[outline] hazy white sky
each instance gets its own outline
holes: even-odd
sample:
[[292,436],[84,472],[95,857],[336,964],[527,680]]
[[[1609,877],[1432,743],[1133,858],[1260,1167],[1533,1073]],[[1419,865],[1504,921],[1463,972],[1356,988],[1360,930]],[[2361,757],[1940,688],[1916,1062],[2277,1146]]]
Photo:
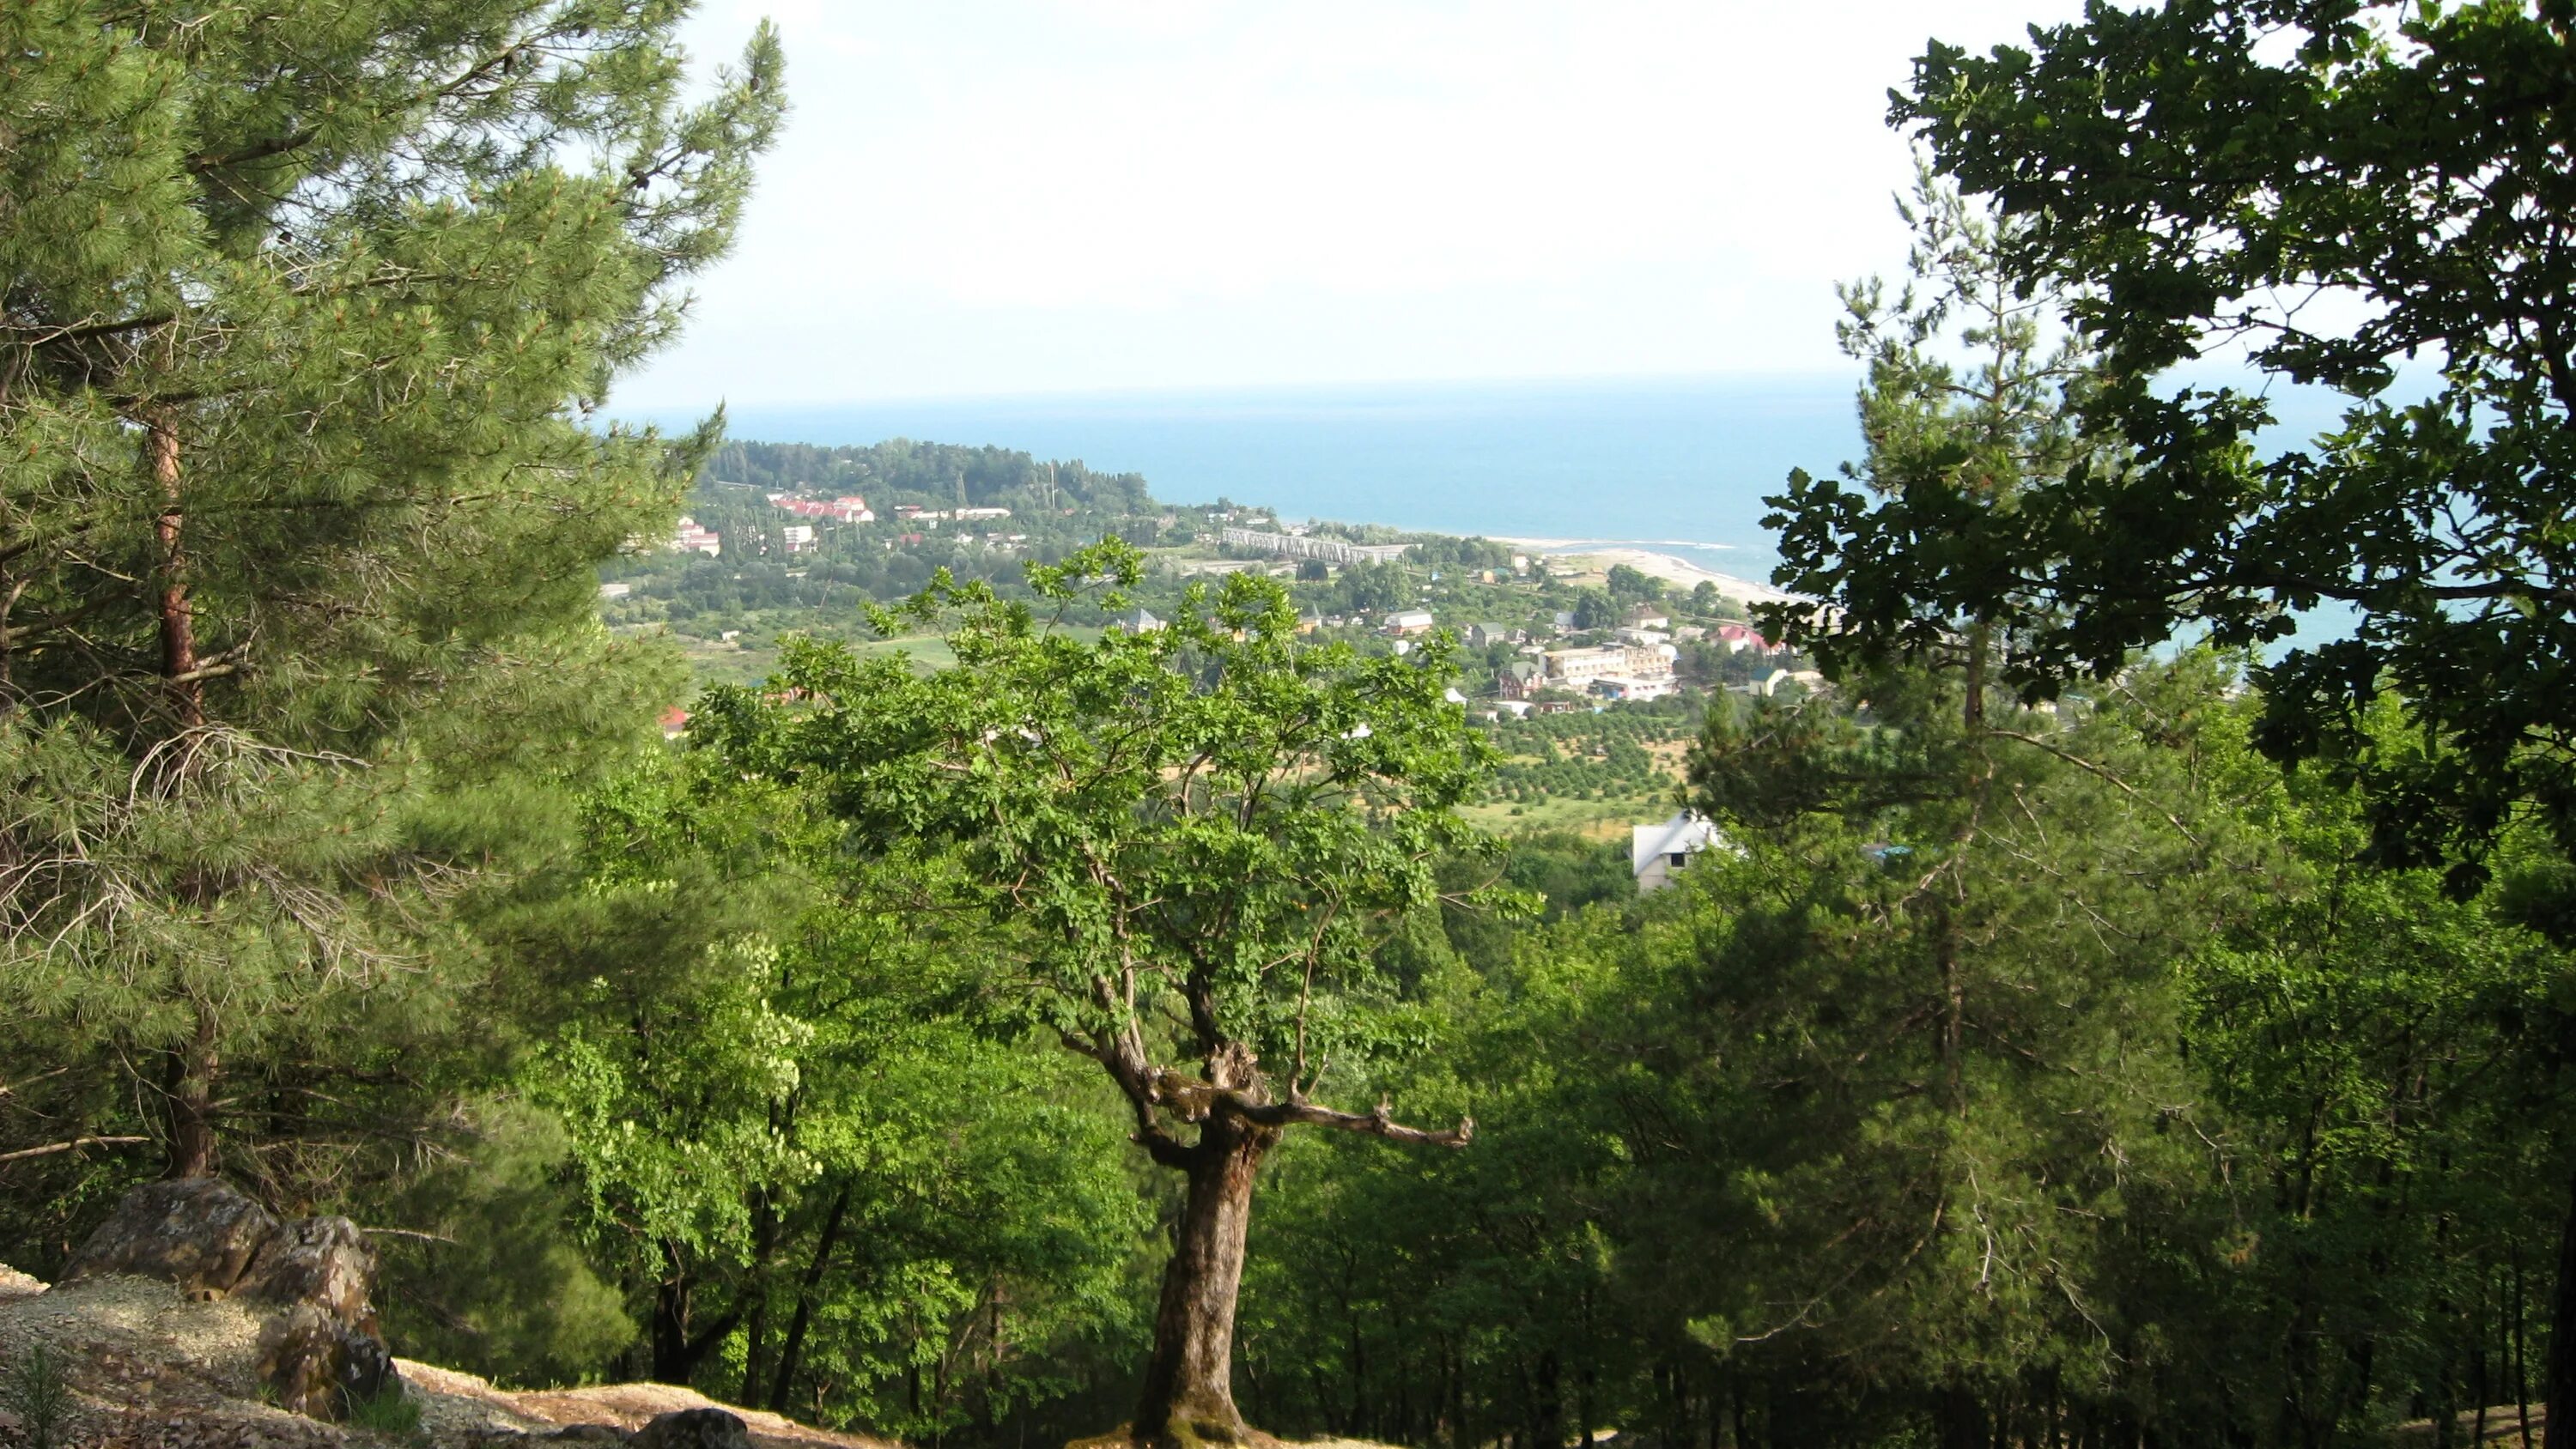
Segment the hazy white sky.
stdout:
[[1884,126],[1885,97],[1929,35],[1982,48],[2076,11],[2075,0],[1270,0],[860,0],[708,0],[691,36],[702,58],[730,54],[762,14],[782,26],[795,116],[764,171],[736,253],[703,279],[689,338],[620,391],[630,407],[1413,379],[1806,371],[1832,367],[1833,281],[1901,264],[1904,239],[1888,200],[1911,176],[1907,144]]

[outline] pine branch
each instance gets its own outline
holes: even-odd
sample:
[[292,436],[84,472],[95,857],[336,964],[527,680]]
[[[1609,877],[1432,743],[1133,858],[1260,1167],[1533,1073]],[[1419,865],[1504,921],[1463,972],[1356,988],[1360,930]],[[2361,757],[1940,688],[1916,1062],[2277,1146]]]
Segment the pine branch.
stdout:
[[142,1136],[89,1136],[0,1154],[0,1164],[52,1155],[98,1145],[131,1145],[149,1142],[150,1138]]

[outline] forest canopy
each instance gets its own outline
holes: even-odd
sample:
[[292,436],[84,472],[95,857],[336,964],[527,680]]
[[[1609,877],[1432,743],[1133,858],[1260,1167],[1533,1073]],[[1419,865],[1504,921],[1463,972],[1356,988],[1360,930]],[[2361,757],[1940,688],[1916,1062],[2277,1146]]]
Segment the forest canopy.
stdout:
[[[1983,56],[1933,43],[1892,110],[1924,156],[1901,273],[1842,291],[1863,450],[1790,476],[1773,502],[1790,601],[1744,630],[1722,598],[1621,565],[1572,582],[1497,543],[1314,524],[1317,539],[1408,546],[1361,563],[1225,543],[1259,508],[1157,503],[1143,479],[981,444],[770,445],[605,422],[617,383],[676,334],[785,114],[780,43],[760,27],[732,66],[692,73],[677,2],[335,0],[246,10],[54,0],[0,10],[0,1260],[48,1279],[138,1183],[219,1176],[277,1212],[345,1214],[369,1234],[382,1327],[397,1351],[523,1387],[648,1378],[825,1426],[962,1449],[1360,1439],[1432,1449],[1800,1449],[2576,1443],[2576,761],[2567,702],[2576,368],[2568,327],[2576,15],[2560,4],[2109,3]],[[2175,380],[2231,340],[2267,375],[2337,389],[2348,409],[2326,436],[2259,448],[2261,393]],[[1532,635],[1678,664],[1677,696],[1617,705],[1549,688]],[[681,656],[759,615],[769,668],[696,689]],[[844,508],[829,549],[771,496]],[[1624,817],[1514,817],[1575,794]],[[2294,625],[2326,603],[2357,622],[2322,642]],[[1439,599],[1440,627],[1357,625]],[[722,546],[669,548],[685,508]]]

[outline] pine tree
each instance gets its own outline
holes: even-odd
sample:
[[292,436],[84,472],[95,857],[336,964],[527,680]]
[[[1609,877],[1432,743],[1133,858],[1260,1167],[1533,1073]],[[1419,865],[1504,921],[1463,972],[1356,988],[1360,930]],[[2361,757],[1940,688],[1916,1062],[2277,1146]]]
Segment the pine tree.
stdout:
[[[435,1015],[442,988],[472,958],[446,904],[501,843],[459,793],[565,759],[577,734],[618,717],[620,656],[590,618],[594,564],[665,522],[709,432],[682,444],[591,422],[613,378],[673,336],[686,304],[676,285],[727,245],[759,153],[781,117],[779,46],[765,27],[702,100],[687,100],[679,0],[296,0],[260,7],[41,0],[0,13],[0,692],[0,1021],[15,1035],[8,1058],[145,1103],[173,1174],[213,1171],[230,1136],[257,1147],[326,1136],[324,1080],[399,1080],[390,1042]],[[293,1170],[283,1147],[226,1162],[264,1177]]]

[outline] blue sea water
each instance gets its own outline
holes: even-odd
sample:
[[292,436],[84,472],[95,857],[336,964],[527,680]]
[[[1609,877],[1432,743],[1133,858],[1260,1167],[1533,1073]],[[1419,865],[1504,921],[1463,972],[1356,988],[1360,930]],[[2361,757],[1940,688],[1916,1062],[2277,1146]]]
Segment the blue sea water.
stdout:
[[[1740,577],[1767,578],[1775,559],[1760,520],[1792,467],[1827,473],[1859,450],[1850,378],[1811,377],[1590,382],[1414,384],[878,402],[811,407],[734,406],[728,414],[733,437],[830,445],[874,443],[892,437],[1024,449],[1042,459],[1080,460],[1097,470],[1142,472],[1156,497],[1180,503],[1230,499],[1275,507],[1287,519],[1315,518],[1444,532],[1646,545]],[[691,419],[669,414],[651,420],[679,425]]]
[[[1287,519],[1315,518],[1443,532],[1648,546],[1736,576],[1766,581],[1777,559],[1761,520],[1791,468],[1826,474],[1860,452],[1852,376],[1812,375],[1598,381],[1425,383],[863,402],[822,406],[735,405],[728,415],[735,438],[858,446],[894,438],[1023,449],[1041,459],[1080,460],[1097,470],[1143,473],[1156,497],[1175,502],[1231,501],[1275,507]],[[2273,447],[2304,440],[2333,422],[2341,401],[2320,390],[2274,388]],[[694,415],[646,412],[643,419],[684,428]],[[2253,379],[2215,376],[2205,385]]]

